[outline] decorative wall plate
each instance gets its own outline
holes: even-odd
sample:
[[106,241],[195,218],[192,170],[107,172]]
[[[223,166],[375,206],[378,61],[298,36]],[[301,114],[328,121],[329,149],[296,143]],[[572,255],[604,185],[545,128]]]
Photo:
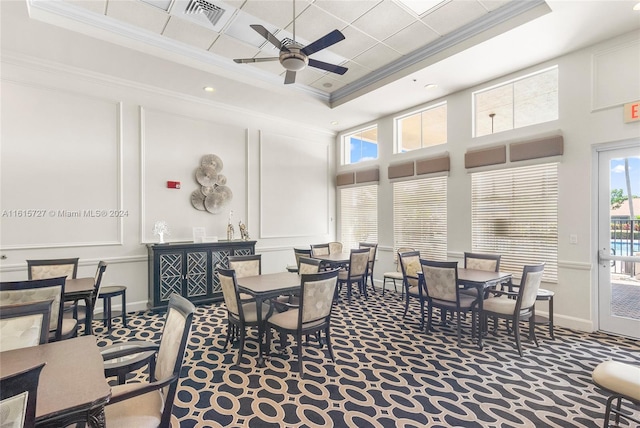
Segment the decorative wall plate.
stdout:
[[213,168],[217,175],[223,168],[223,163],[220,157],[214,154],[204,155],[201,159],[201,166]]
[[226,176],[222,174],[218,174],[217,180],[217,184],[220,185],[226,185],[227,181],[227,177]]
[[215,186],[202,186],[201,189],[201,191],[204,196],[208,196],[214,193],[215,189]]
[[191,202],[194,208],[198,210],[205,211],[205,204],[204,206],[205,197],[201,191],[202,190],[196,190],[191,193]]
[[211,213],[215,214],[220,213],[225,202],[224,197],[220,194],[216,192],[206,197],[204,201],[204,205],[206,210]]
[[215,169],[211,167],[207,166],[201,166],[196,169],[195,175],[197,182],[203,186],[212,186],[216,184],[217,178],[217,173]]

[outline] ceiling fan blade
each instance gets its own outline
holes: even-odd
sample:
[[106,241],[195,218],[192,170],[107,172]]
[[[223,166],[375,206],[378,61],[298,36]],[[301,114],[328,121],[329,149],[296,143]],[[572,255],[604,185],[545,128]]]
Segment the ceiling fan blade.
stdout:
[[328,47],[340,41],[345,39],[345,36],[337,29],[324,36],[308,45],[301,50],[301,52],[308,56],[312,54]]
[[272,33],[267,30],[263,25],[253,24],[249,26],[279,49],[289,51]]
[[279,57],[266,57],[262,58],[252,58],[236,59],[232,60],[237,63],[253,63],[260,62],[275,61],[279,60]]
[[345,74],[348,69],[344,67],[337,65],[327,63],[309,58],[308,63],[309,66],[317,68],[334,73],[342,75]]
[[287,70],[285,77],[284,85],[285,84],[291,84],[295,83],[296,72],[294,71]]

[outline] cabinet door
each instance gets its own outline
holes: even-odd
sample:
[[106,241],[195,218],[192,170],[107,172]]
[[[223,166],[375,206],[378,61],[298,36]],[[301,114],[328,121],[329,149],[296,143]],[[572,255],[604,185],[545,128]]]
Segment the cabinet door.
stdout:
[[183,273],[184,254],[181,250],[180,252],[174,252],[160,253],[158,256],[159,269],[158,276],[158,291],[155,304],[159,304],[162,302],[168,302],[170,297],[174,292],[182,295]]
[[228,258],[230,254],[229,248],[224,250],[220,250],[212,251],[212,271],[213,271],[211,287],[211,293],[215,295],[221,293],[222,289],[220,283],[217,273],[218,266],[227,270],[229,266]]
[[207,260],[208,251],[189,251],[185,253],[186,264],[185,275],[185,285],[186,287],[185,294],[187,298],[202,296],[207,296],[209,272]]

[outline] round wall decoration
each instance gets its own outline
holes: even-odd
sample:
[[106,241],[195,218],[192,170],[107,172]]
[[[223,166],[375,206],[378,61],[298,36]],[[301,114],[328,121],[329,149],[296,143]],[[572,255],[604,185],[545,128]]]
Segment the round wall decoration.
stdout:
[[193,207],[201,211],[206,211],[213,214],[217,214],[221,212],[223,207],[231,201],[233,196],[231,189],[227,185],[227,177],[220,173],[223,168],[223,163],[220,157],[214,154],[203,155],[200,161],[200,165],[195,169],[195,176],[196,182],[200,185],[198,189],[192,192],[190,197]]

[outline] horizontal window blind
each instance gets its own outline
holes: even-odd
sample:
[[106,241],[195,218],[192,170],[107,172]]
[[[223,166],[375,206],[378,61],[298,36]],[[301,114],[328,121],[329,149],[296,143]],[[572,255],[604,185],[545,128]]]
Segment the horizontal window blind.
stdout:
[[345,251],[358,247],[358,242],[378,243],[377,225],[378,185],[376,184],[340,189],[340,240]]
[[494,171],[472,173],[472,247],[474,252],[487,252],[501,255],[500,270],[520,275],[524,265],[546,262],[543,280],[557,283],[557,258],[558,236],[557,229],[558,205],[558,171],[556,163],[538,165]]
[[433,260],[443,261],[447,259],[447,176],[440,176],[393,183],[393,216],[394,238],[394,258],[399,247],[409,247],[420,251],[422,258]]

